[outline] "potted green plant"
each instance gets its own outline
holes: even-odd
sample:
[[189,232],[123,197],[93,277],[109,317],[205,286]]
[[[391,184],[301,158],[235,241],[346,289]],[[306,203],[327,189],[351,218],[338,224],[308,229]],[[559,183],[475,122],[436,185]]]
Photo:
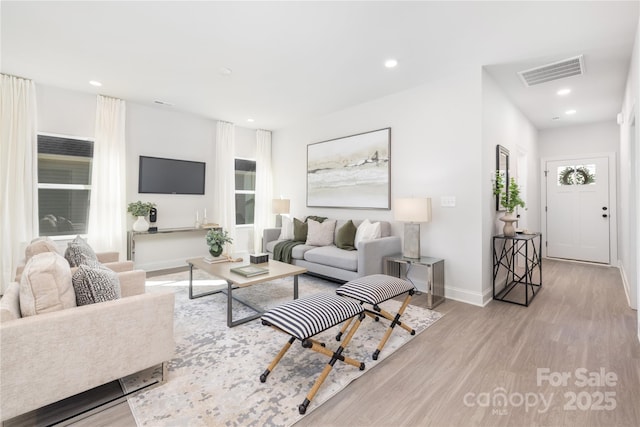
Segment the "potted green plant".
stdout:
[[519,207],[525,208],[525,203],[520,196],[520,190],[518,185],[512,176],[509,180],[509,185],[506,187],[504,180],[504,174],[499,171],[496,171],[496,178],[494,184],[494,195],[500,199],[500,205],[504,207],[506,211],[505,215],[499,218],[501,221],[505,222],[503,233],[506,236],[515,236],[515,229],[513,224],[518,219],[514,214],[516,208]]
[[147,202],[137,201],[128,204],[127,212],[132,214],[134,216],[138,218],[133,224],[133,231],[147,231],[149,228],[149,224],[145,218],[149,213],[151,209],[157,205],[155,203]]
[[228,232],[221,229],[210,229],[206,235],[206,241],[209,248],[209,252],[213,257],[217,257],[222,254],[225,243],[232,243],[232,238],[228,234]]

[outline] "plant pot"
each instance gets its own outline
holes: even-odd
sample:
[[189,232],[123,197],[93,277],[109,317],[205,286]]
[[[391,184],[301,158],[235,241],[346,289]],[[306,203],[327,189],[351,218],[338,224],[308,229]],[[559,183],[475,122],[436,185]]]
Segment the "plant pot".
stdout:
[[516,234],[514,224],[518,219],[515,215],[507,213],[505,215],[499,218],[499,219],[505,223],[503,228],[503,232],[504,236],[511,237],[515,236]]
[[137,216],[138,219],[134,222],[132,227],[134,231],[143,232],[143,231],[147,231],[149,228],[149,224],[146,220],[144,216]]
[[212,257],[218,257],[222,254],[223,250],[223,249],[221,246],[218,250],[214,251],[213,249],[209,249],[209,253],[210,253]]

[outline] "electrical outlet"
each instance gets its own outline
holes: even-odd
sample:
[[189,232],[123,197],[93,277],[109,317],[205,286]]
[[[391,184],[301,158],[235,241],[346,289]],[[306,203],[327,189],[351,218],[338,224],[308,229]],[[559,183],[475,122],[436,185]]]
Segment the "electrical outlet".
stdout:
[[456,205],[456,197],[454,196],[441,196],[441,207],[455,207]]

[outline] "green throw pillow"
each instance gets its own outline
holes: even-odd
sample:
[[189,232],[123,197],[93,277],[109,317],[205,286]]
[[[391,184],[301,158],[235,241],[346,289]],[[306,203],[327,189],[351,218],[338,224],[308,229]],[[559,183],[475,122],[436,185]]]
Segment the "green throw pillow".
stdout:
[[352,220],[349,221],[339,228],[337,233],[336,240],[336,245],[338,248],[351,251],[356,249],[354,245],[355,236],[357,231],[357,227],[354,224]]
[[299,220],[296,218],[294,218],[294,241],[297,241],[306,242],[307,238],[308,230],[308,224]]
[[327,217],[313,216],[314,215],[306,217],[305,222],[306,222],[310,219],[311,219],[320,223],[321,223],[328,218]]

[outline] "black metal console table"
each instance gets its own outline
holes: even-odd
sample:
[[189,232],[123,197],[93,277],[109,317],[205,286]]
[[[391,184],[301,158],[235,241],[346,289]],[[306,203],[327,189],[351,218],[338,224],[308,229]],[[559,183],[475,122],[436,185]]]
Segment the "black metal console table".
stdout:
[[[512,237],[501,235],[493,236],[493,299],[524,306],[528,306],[542,287],[541,240],[542,236],[541,232],[531,234],[517,234]],[[501,271],[506,271],[505,287],[496,292],[496,282]],[[524,287],[524,299],[521,294],[515,298],[509,297],[510,292]],[[518,259],[525,265],[518,266]]]

